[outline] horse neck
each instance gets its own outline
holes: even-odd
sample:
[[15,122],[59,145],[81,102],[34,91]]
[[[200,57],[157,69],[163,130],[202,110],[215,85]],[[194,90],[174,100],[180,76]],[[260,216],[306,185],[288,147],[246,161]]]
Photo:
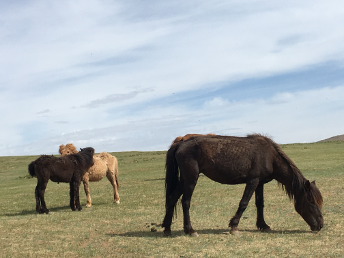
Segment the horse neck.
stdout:
[[280,160],[274,163],[274,176],[277,181],[281,184],[286,193],[289,197],[291,199],[295,199],[296,196],[300,196],[301,193],[306,179],[301,173],[297,167],[293,164],[290,164],[288,161],[284,160]]

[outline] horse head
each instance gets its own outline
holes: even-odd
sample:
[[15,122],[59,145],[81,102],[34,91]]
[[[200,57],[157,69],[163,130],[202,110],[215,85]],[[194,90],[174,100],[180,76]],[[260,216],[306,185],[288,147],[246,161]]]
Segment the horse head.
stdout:
[[73,154],[79,153],[78,152],[76,148],[72,143],[68,143],[67,145],[66,143],[66,146],[62,144],[59,148],[59,152],[61,155],[62,156]]
[[92,166],[94,165],[94,161],[93,156],[95,152],[94,148],[90,147],[85,147],[87,148],[80,148],[80,153],[79,151],[80,155],[82,152],[82,154],[87,153],[86,155],[91,157],[92,159],[90,160],[90,164],[88,165]]
[[312,231],[319,231],[323,226],[323,217],[321,211],[323,200],[321,194],[319,190],[315,185],[315,181],[311,182],[307,180],[304,184],[304,194],[299,197],[295,198],[295,209],[302,217],[307,223],[310,227]]

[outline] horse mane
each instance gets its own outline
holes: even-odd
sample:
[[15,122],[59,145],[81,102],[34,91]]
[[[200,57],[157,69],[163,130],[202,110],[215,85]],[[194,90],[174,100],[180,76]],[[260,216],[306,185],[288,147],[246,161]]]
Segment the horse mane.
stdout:
[[89,163],[92,158],[93,160],[94,149],[90,147],[86,147],[88,148],[81,149],[81,151],[75,154],[71,154],[68,156],[71,156],[75,158],[79,164],[80,164],[84,167],[86,167]]
[[[308,181],[302,174],[301,172],[295,164],[285,153],[278,144],[273,141],[270,137],[258,134],[254,134],[247,137],[262,137],[271,144],[281,157],[288,165],[292,172],[292,182],[291,187],[284,185],[279,182],[279,184],[288,196],[290,200],[293,200],[295,204],[297,200],[296,198],[304,195],[306,190],[305,187],[305,182]],[[321,209],[323,203],[323,199],[321,194],[317,187],[312,187],[309,188],[309,192],[317,205]],[[312,182],[314,185],[315,186],[315,182]]]

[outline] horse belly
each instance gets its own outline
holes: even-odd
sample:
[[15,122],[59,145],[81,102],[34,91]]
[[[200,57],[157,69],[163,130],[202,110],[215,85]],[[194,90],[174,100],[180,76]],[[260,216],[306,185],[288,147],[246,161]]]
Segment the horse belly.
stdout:
[[71,179],[73,175],[74,174],[69,171],[65,171],[59,174],[56,174],[54,173],[50,175],[50,180],[54,182],[64,182],[68,183],[71,182]]
[[94,165],[87,171],[89,179],[90,182],[94,182],[99,181],[106,175],[107,170],[107,166],[103,161],[94,158]]
[[214,181],[223,184],[239,184],[246,183],[247,181],[247,174],[244,174],[231,171],[232,172],[227,171],[223,171],[218,169],[208,169],[199,171],[209,178]]

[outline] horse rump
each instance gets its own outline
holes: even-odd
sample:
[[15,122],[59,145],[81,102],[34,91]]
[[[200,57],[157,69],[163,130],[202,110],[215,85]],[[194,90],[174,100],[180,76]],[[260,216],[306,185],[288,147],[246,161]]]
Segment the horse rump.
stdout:
[[32,161],[28,166],[28,171],[31,176],[34,177],[36,176],[35,171],[35,161]]

